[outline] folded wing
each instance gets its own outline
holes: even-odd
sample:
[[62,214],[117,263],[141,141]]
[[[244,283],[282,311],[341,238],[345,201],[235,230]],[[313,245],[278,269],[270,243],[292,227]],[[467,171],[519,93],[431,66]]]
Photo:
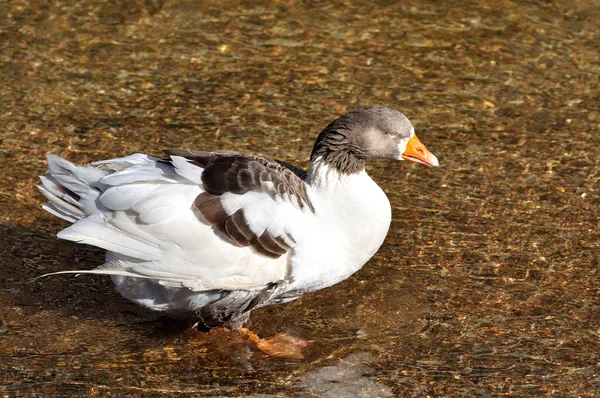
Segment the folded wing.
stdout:
[[[136,161],[127,162],[129,157],[100,162],[95,165],[105,171],[93,185],[96,192],[100,190],[96,207],[83,216],[79,215],[72,226],[59,233],[59,237],[101,247],[111,252],[110,262],[99,268],[88,272],[155,279],[164,286],[184,286],[196,291],[213,290],[259,289],[269,283],[283,280],[289,276],[289,260],[299,235],[314,214],[314,209],[300,171],[270,159],[233,152],[196,152],[180,150],[166,150],[167,158],[160,160],[148,157],[140,162],[140,155],[132,155]],[[65,197],[72,201],[67,189]]]
[[[308,197],[304,181],[290,169],[277,162],[265,158],[232,152],[219,153],[166,150],[174,165],[183,165],[181,158],[202,169],[201,183],[205,191],[197,196],[194,202],[194,206],[205,220],[209,222],[218,233],[228,238],[231,244],[251,247],[255,253],[268,257],[277,258],[288,252],[295,243],[287,221],[291,209],[308,211],[314,213],[314,209]],[[188,169],[181,167],[181,174],[188,174]]]

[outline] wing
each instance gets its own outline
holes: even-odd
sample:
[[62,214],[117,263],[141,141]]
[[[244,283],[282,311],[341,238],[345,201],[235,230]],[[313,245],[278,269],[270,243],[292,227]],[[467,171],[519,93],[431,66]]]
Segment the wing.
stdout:
[[277,258],[289,251],[296,241],[284,227],[285,221],[272,216],[277,214],[277,204],[287,203],[298,209],[315,213],[307,193],[305,182],[295,173],[302,173],[301,169],[291,169],[289,165],[262,157],[232,152],[202,152],[170,149],[165,151],[174,167],[183,169],[182,159],[202,170],[200,178],[204,191],[194,200],[194,206],[205,221],[211,224],[217,233],[236,246],[250,246],[257,254],[272,258]]
[[301,177],[302,171],[266,158],[233,152],[196,152],[180,150],[166,150],[167,158],[160,160],[148,157],[141,159],[130,157],[99,162],[94,165],[107,172],[95,184],[100,191],[96,209],[78,220],[70,227],[60,232],[59,237],[104,248],[110,252],[108,263],[94,270],[74,272],[130,276],[153,279],[166,286],[184,286],[196,291],[215,290],[260,290],[267,284],[287,279],[290,273],[290,257],[297,242],[308,226],[314,223],[314,208],[306,185]]

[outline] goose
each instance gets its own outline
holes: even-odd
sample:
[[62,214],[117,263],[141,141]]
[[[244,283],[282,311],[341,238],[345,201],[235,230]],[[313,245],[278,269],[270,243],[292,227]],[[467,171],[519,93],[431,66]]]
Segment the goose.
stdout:
[[285,303],[311,292],[339,283],[360,269],[380,248],[391,224],[391,205],[385,193],[365,172],[365,162],[373,157],[406,160],[428,166],[438,166],[438,160],[419,140],[409,119],[399,111],[381,106],[372,106],[352,111],[334,120],[318,135],[310,156],[310,168],[306,171],[285,162],[234,151],[202,151],[167,149],[161,158],[139,153],[80,166],[52,154],[47,154],[48,170],[37,187],[49,202],[42,208],[72,224],[59,232],[58,238],[95,246],[107,250],[105,263],[92,270],[72,270],[47,274],[84,273],[109,275],[121,295],[139,305],[175,316],[193,318],[201,327],[239,329],[248,321],[251,311],[266,305]]

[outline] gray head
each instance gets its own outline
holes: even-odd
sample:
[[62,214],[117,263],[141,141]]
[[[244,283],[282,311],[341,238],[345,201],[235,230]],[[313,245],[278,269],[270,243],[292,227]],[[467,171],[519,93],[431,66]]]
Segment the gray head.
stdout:
[[337,119],[331,123],[319,134],[311,155],[311,162],[320,157],[331,166],[344,173],[354,173],[362,171],[366,160],[370,158],[391,158],[399,160],[408,160],[431,166],[437,166],[438,162],[436,157],[428,151],[415,135],[414,128],[406,116],[396,110],[380,106],[373,106],[353,111]]

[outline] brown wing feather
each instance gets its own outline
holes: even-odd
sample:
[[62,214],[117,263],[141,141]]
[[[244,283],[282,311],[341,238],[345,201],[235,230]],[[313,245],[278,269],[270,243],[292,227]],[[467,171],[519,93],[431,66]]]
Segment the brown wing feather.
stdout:
[[163,151],[169,156],[181,156],[191,163],[204,169],[201,176],[203,187],[206,192],[200,194],[194,202],[194,206],[205,221],[209,223],[222,235],[228,238],[232,244],[239,246],[251,246],[256,253],[273,258],[277,258],[286,253],[291,247],[285,241],[294,242],[290,236],[272,236],[265,231],[260,236],[256,236],[251,230],[242,209],[230,215],[226,212],[221,203],[220,196],[228,192],[241,195],[251,191],[268,193],[273,199],[277,196],[283,198],[286,193],[289,197],[296,197],[300,208],[306,207],[314,213],[314,209],[308,197],[305,184],[302,178],[307,173],[284,162],[278,162],[262,157],[242,154],[237,152],[206,152],[172,149]]

